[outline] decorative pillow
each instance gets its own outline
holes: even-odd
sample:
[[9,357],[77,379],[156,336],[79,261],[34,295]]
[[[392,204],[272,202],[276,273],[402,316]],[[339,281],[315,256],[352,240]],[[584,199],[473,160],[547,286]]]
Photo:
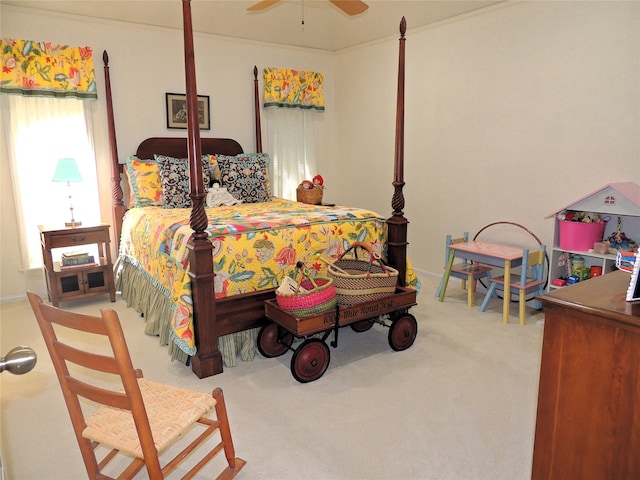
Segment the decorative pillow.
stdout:
[[[154,156],[159,166],[163,197],[163,203],[166,208],[189,208],[193,205],[189,196],[191,191],[188,160],[155,154]],[[204,185],[207,189],[210,184],[209,156],[204,154],[201,158]]]
[[264,153],[255,153],[249,154],[243,153],[235,156],[217,155],[217,160],[221,173],[222,185],[237,199],[245,203],[254,203],[267,202],[271,199],[268,173],[269,163],[269,156]]
[[126,161],[126,165],[130,186],[134,201],[132,206],[141,207],[153,205],[162,205],[162,193],[163,193],[158,164],[155,160],[149,159],[143,160],[131,155]]

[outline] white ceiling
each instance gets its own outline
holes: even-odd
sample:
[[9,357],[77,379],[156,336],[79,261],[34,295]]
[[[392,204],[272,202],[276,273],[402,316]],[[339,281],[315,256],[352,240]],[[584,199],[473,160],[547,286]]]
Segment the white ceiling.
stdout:
[[[191,6],[194,31],[272,43],[335,51],[371,41],[398,35],[400,19],[405,16],[408,29],[430,24],[502,2],[504,0],[365,0],[369,6],[368,10],[358,16],[350,17],[326,0],[285,0],[260,12],[249,12],[245,10],[255,1],[237,0],[192,0]],[[182,28],[182,2],[177,0],[82,0],[60,1],[0,0],[4,4],[144,24],[177,28]]]

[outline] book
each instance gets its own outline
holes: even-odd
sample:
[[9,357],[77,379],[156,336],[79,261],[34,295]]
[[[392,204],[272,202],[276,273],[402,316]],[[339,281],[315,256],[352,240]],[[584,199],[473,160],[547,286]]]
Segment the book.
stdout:
[[70,257],[62,256],[62,266],[66,267],[69,266],[74,266],[85,265],[95,263],[94,255],[82,254],[84,255],[74,256]]
[[88,267],[99,266],[99,264],[95,262],[91,262],[93,263],[80,264],[72,265],[61,265],[60,268],[61,271],[67,270],[80,268],[83,267]]
[[72,252],[68,252],[62,253],[61,257],[64,259],[67,258],[67,259],[74,258],[85,257],[89,255],[88,252],[84,251],[76,251]]

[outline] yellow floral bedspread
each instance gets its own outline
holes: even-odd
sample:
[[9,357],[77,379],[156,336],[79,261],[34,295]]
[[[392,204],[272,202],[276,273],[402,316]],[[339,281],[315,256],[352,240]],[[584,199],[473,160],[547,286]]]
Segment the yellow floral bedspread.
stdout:
[[[355,208],[313,206],[276,198],[269,202],[207,209],[209,220],[208,235],[213,245],[216,298],[278,287],[284,276],[293,276],[297,262],[301,261],[316,274],[325,275],[326,264],[317,259],[319,253],[335,259],[354,242],[366,242],[384,257],[384,248],[386,235],[385,220],[374,212]],[[190,209],[167,209],[160,207],[131,208],[124,218],[120,250],[120,260],[134,265],[145,274],[160,291],[170,299],[174,309],[171,335],[177,346],[188,355],[196,354],[192,320],[192,303],[187,244],[192,233],[189,223]],[[417,284],[417,279],[411,270],[409,284]]]

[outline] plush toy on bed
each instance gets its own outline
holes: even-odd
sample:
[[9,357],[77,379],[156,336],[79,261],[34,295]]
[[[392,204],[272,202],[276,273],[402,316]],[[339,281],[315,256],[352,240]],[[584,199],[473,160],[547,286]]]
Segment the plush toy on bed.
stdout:
[[243,202],[234,197],[228,192],[226,188],[222,187],[217,183],[214,183],[212,187],[209,187],[206,199],[206,203],[207,207],[212,207],[224,205],[237,205]]

